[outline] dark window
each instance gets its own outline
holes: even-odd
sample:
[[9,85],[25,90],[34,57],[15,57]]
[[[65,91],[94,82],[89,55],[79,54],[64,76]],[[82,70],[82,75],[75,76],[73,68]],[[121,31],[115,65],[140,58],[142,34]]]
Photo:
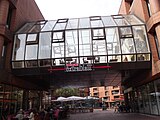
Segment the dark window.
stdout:
[[118,96],[114,96],[115,99],[120,97]]
[[154,32],[154,37],[157,49],[158,57],[160,60],[160,47],[157,36],[156,32]]
[[98,91],[98,89],[97,88],[93,88],[93,92]]
[[148,11],[148,15],[151,16],[152,15],[151,11],[150,4],[149,0],[146,0],[147,7]]
[[13,9],[10,7],[8,13],[7,21],[6,26],[9,30],[11,25],[12,13]]

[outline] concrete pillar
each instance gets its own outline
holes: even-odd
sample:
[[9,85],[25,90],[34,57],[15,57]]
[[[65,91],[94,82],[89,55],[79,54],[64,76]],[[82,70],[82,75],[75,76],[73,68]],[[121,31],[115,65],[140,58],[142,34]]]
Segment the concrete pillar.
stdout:
[[[9,6],[9,1],[7,0],[0,0],[0,26],[5,27],[7,21]],[[0,61],[1,63],[1,59],[3,47],[5,38],[4,37],[0,35]]]

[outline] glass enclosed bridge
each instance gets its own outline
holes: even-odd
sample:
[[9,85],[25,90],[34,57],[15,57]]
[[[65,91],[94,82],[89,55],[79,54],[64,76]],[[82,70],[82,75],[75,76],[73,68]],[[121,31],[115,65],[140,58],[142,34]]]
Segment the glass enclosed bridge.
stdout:
[[[121,72],[126,70],[147,69],[151,69],[151,54],[146,32],[145,24],[134,15],[114,15],[112,16],[95,16],[83,18],[65,19],[61,19],[50,21],[41,21],[26,23],[15,35],[12,58],[12,69],[14,74],[25,77],[30,76],[34,77],[35,76],[40,75],[44,77],[44,79],[52,79],[53,83],[59,83],[64,84],[68,82],[74,84],[75,80],[79,85],[83,80],[91,84],[96,84],[98,80],[100,84],[110,84],[117,80],[121,80]],[[48,78],[48,74],[53,75]],[[38,79],[37,77],[34,78]]]

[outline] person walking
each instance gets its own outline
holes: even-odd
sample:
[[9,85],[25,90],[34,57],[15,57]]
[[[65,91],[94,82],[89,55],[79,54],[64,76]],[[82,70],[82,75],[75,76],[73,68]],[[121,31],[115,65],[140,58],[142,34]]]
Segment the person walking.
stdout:
[[28,120],[34,120],[35,113],[34,110],[31,110],[28,118],[30,119]]
[[19,120],[23,120],[24,116],[23,111],[23,109],[20,109],[15,117],[16,118]]
[[114,107],[114,113],[118,113],[118,106],[116,104]]

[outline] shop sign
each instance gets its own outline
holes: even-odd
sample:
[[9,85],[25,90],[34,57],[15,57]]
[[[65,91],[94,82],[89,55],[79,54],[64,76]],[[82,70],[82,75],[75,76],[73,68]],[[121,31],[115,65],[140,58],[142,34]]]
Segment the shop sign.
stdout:
[[71,64],[68,65],[67,63],[65,70],[67,72],[72,72],[85,71],[92,71],[92,65],[90,64],[78,64],[80,65],[75,64],[77,65]]

